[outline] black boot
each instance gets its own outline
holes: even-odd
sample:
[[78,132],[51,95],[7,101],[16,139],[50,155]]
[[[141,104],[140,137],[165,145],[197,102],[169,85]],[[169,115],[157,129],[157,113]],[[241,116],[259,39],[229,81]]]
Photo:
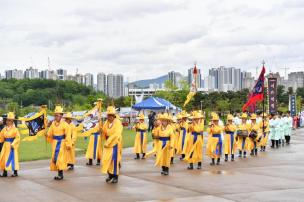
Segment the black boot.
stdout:
[[164,175],[165,170],[165,166],[162,166],[162,169],[161,174]]
[[170,165],[171,164],[175,163],[172,161],[174,161],[174,157],[171,157]]
[[271,148],[274,148],[275,146],[275,140],[271,140]]
[[201,169],[202,165],[202,162],[198,162],[198,164],[197,169]]
[[143,159],[145,159],[145,153],[143,153],[142,158]]
[[243,158],[246,158],[246,151],[244,151],[243,154]]
[[68,170],[73,170],[74,169],[74,165],[72,164],[68,164]]
[[254,150],[254,155],[257,156],[258,150],[256,147]]
[[118,183],[118,175],[113,175],[113,179],[112,179],[111,183],[116,184],[114,183]]
[[4,170],[2,175],[0,176],[3,177],[7,177],[7,172],[8,171]]
[[183,160],[185,158],[185,154],[182,154],[180,158],[180,160]]
[[237,157],[241,158],[242,156],[242,151],[239,151],[239,156]]
[[234,161],[234,154],[231,154],[231,161]]
[[220,165],[220,158],[218,158],[217,161],[217,165]]
[[228,154],[225,154],[225,162],[229,161],[228,160]]
[[135,160],[140,159],[140,157],[139,153],[136,153],[136,157],[133,159],[137,159]]
[[58,176],[55,176],[54,179],[57,180],[62,180],[63,178],[63,171],[61,170],[58,171]]
[[88,160],[90,161],[86,163],[86,165],[91,166],[93,163],[92,164],[93,160],[91,159]]
[[279,148],[279,140],[275,140],[276,146],[276,148]]
[[216,159],[212,158],[212,162],[210,164],[211,166],[215,165],[215,160]]
[[164,175],[169,175],[169,168],[167,167],[165,167]]
[[96,165],[99,166],[100,166],[100,159],[97,159],[97,161]]
[[253,156],[254,154],[254,149],[252,149],[250,153],[250,156]]
[[188,167],[186,168],[189,170],[193,170],[193,163],[190,163]]
[[11,177],[18,177],[18,171],[16,170],[15,169]]
[[113,178],[113,175],[109,173],[108,172],[108,177],[106,178],[106,182],[110,182]]

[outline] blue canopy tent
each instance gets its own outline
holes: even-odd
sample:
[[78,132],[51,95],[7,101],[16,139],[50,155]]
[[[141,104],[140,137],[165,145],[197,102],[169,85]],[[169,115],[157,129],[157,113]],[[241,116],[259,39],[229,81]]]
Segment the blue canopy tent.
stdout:
[[132,108],[136,110],[146,110],[144,109],[151,110],[178,110],[180,109],[168,101],[164,99],[157,97],[149,97],[141,102],[133,105]]

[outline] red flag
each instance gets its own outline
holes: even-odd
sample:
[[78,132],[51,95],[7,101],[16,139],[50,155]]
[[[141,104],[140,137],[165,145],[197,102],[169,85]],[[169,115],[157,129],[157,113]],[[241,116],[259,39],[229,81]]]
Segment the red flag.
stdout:
[[247,102],[242,108],[243,112],[246,111],[246,110],[248,106],[256,104],[258,102],[263,100],[264,98],[264,82],[265,78],[264,76],[265,72],[265,68],[263,64],[263,67],[258,79],[255,85]]

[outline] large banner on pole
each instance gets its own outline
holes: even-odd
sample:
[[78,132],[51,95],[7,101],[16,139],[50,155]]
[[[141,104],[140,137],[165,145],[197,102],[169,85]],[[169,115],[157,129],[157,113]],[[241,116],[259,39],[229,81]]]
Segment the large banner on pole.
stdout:
[[276,114],[277,112],[277,78],[268,78],[268,87],[269,103],[269,113],[273,113]]
[[297,114],[296,109],[296,95],[290,95],[289,98],[289,109],[292,117],[296,116],[296,112]]

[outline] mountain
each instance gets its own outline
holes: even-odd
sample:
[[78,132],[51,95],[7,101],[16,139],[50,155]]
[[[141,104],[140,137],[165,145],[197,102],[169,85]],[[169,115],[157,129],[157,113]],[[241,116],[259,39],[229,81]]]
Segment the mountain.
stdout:
[[166,80],[168,80],[168,75],[164,75],[153,79],[141,80],[136,81],[129,83],[132,85],[134,85],[140,88],[149,88],[149,85],[152,84],[158,84],[160,86],[164,83],[165,83]]

